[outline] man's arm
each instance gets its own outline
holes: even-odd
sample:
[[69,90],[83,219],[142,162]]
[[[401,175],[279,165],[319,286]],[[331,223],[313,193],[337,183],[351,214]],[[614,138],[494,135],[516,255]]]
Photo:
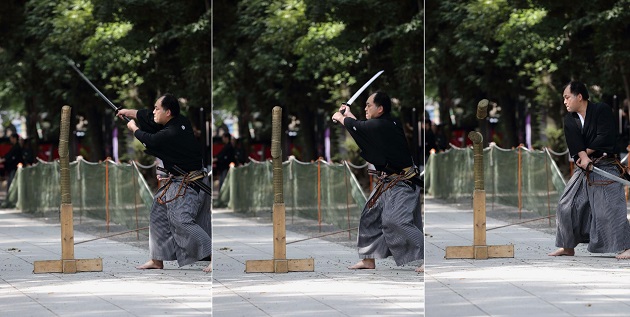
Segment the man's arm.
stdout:
[[139,110],[131,109],[119,109],[116,115],[120,118],[123,119],[123,116],[128,118],[131,119],[136,119],[137,117],[137,111]]
[[135,121],[136,120],[130,120],[127,124],[128,129],[135,135],[135,132],[139,129]]

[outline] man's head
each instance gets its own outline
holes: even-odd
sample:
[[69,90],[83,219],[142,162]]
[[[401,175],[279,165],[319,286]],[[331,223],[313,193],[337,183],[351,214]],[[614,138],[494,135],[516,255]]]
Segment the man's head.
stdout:
[[171,119],[179,115],[180,111],[180,106],[178,101],[176,97],[170,94],[165,94],[159,98],[155,103],[153,113],[155,122],[163,125],[167,123]]
[[588,103],[589,98],[589,94],[586,86],[583,82],[572,81],[564,87],[563,96],[564,104],[568,112],[578,112],[584,108]]
[[14,133],[9,136],[10,142],[11,144],[15,144],[18,143],[19,139],[19,135],[15,133]]
[[391,110],[391,100],[387,94],[379,91],[369,96],[368,101],[367,99],[365,110],[366,114],[366,118],[369,119],[377,118],[383,115],[389,114]]
[[231,142],[231,136],[229,132],[225,132],[222,137],[222,140],[224,144],[227,144]]

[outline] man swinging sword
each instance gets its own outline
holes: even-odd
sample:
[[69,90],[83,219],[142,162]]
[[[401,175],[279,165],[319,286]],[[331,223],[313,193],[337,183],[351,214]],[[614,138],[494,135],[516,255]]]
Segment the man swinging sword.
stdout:
[[[202,165],[202,157],[199,145],[195,139],[190,121],[180,114],[179,101],[171,93],[160,97],[155,103],[152,114],[148,109],[137,110],[127,109],[118,109],[117,116],[132,119],[127,124],[128,129],[132,131],[137,139],[146,145],[146,152],[159,158],[163,161],[165,169],[171,174],[166,184],[161,187],[155,197],[150,215],[150,228],[149,239],[151,260],[136,268],[141,269],[163,269],[163,261],[176,260],[180,266],[191,264],[199,260],[210,259],[212,245],[211,240],[210,199],[195,183],[203,179]],[[211,263],[202,271],[211,272]]]
[[[403,265],[410,262],[424,259],[424,241],[420,208],[420,188],[415,167],[402,128],[391,118],[391,98],[383,92],[376,92],[367,99],[365,110],[367,120],[357,120],[346,103],[342,104],[339,109],[332,117],[333,121],[342,124],[354,139],[361,150],[361,156],[367,161],[373,164],[380,176],[380,181],[371,194],[361,214],[358,237],[358,250],[361,260],[348,269],[375,269],[375,258],[385,258],[392,255],[397,265]],[[419,273],[424,271],[424,264],[414,270]]]

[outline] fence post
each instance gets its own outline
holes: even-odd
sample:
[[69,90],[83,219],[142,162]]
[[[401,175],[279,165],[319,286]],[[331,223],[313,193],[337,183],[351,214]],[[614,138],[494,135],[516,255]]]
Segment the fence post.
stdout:
[[109,168],[108,163],[109,165],[109,158],[106,158],[105,163],[105,194],[106,214],[106,232],[110,233],[109,232],[110,215],[109,212]]
[[522,190],[522,150],[523,144],[518,145],[518,156],[517,181],[517,185],[518,205],[518,209],[519,219],[523,218],[522,217],[522,198],[521,194]]
[[321,234],[321,163],[322,159],[320,156],[317,161],[317,192],[318,212],[318,223],[319,231]]

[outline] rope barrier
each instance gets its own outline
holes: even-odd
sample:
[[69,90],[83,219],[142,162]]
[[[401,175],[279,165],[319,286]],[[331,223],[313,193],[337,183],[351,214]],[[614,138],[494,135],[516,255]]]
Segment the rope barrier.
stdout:
[[349,166],[355,169],[362,169],[367,167],[370,165],[366,162],[365,164],[361,165],[355,165],[348,161],[343,161]]
[[138,231],[145,230],[149,229],[149,226],[141,228],[130,230],[118,233],[100,237],[91,239],[85,240],[78,242],[73,243],[75,244],[75,245],[89,242],[99,240],[108,238],[112,237],[129,233],[137,232]]
[[[502,148],[496,145],[496,143],[492,142],[491,142],[488,147],[484,148],[484,152],[494,148],[500,151],[508,152],[518,148],[521,148],[527,151],[539,151],[544,152],[545,148],[542,149],[544,150],[537,150],[528,148],[521,144],[516,148],[508,149],[510,148]],[[464,147],[459,147],[451,143],[449,143],[450,148],[446,150],[441,152],[442,153],[446,153],[450,151],[448,150],[465,150],[469,148],[470,148],[470,146]],[[556,152],[548,148],[546,148],[549,152],[550,153],[556,156],[560,156],[565,155],[569,153],[568,149],[562,152]]]
[[346,229],[333,232],[325,234],[307,238],[297,240],[285,243],[288,244],[286,245],[291,244],[301,242],[318,238],[320,238],[336,234],[343,233],[349,231],[356,230],[359,228],[357,227],[353,227],[355,228]]
[[569,153],[569,150],[568,149],[563,152],[556,152],[548,148],[545,148],[548,152],[554,155],[559,156],[565,155]]
[[538,218],[518,222],[500,226],[495,227],[486,229],[486,231],[488,231],[503,228],[526,223],[542,220],[555,217],[555,215],[548,215],[550,216],[546,216]]
[[137,167],[145,169],[149,169],[154,167],[158,165],[157,161],[150,165],[146,165],[146,166],[141,164],[137,161],[132,161]]

